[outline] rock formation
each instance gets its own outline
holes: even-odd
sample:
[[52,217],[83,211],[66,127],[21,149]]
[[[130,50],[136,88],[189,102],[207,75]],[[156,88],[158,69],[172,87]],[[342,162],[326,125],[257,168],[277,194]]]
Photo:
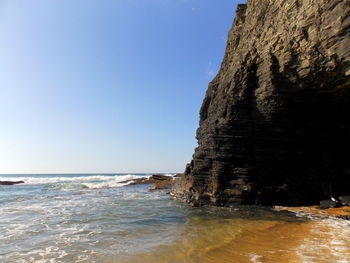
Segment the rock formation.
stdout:
[[229,34],[226,51],[219,73],[209,85],[207,92],[200,111],[200,126],[197,132],[198,145],[191,162],[186,168],[185,175],[172,191],[174,195],[196,205],[208,204],[221,205],[244,204],[283,205],[298,205],[318,203],[322,199],[350,193],[350,0],[249,0],[247,4],[238,5],[235,20]]
[[23,181],[0,181],[0,185],[9,185],[22,184],[25,182]]
[[182,174],[176,174],[174,177],[172,176],[163,175],[159,174],[155,174],[149,177],[141,177],[136,179],[132,179],[120,182],[121,183],[129,185],[127,186],[137,185],[152,184],[151,189],[150,187],[149,191],[162,190],[167,190],[171,189],[171,188],[178,178],[182,176]]

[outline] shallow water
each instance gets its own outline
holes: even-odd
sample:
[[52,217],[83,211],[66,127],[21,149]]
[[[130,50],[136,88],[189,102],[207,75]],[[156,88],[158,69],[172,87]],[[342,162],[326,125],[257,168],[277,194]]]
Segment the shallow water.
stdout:
[[239,263],[252,262],[315,262],[319,263],[350,262],[350,223],[344,220],[319,218],[303,214],[296,214],[258,207],[223,208],[211,207],[193,208],[185,204],[172,200],[163,192],[149,192],[147,185],[127,186],[121,182],[141,175],[28,175],[8,176],[0,175],[0,180],[24,180],[27,184],[12,186],[0,186],[0,262],[114,262],[118,263],[143,262],[181,263],[186,262],[200,263],[204,262],[235,262]]

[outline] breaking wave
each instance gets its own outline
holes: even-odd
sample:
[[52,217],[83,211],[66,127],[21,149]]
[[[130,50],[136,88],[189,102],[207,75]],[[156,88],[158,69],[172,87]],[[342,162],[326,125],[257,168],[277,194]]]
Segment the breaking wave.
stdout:
[[23,181],[26,183],[23,185],[48,185],[48,187],[60,189],[67,188],[68,190],[79,189],[95,189],[104,188],[119,187],[127,185],[131,183],[135,179],[142,177],[148,177],[151,175],[133,175],[129,174],[127,175],[91,175],[83,176],[79,175],[71,177],[65,176],[56,176],[34,177],[25,176],[21,177],[0,177],[0,181]]

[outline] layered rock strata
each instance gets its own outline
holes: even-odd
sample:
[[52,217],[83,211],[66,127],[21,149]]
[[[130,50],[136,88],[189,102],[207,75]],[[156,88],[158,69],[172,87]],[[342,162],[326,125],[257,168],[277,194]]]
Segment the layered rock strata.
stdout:
[[208,204],[220,205],[243,204],[286,205],[300,205],[317,203],[326,197],[350,193],[350,0],[250,0],[247,4],[238,5],[235,20],[229,34],[226,51],[219,73],[209,85],[200,112],[200,126],[197,132],[198,145],[191,162],[186,168],[185,175],[172,191],[175,196],[197,205]]

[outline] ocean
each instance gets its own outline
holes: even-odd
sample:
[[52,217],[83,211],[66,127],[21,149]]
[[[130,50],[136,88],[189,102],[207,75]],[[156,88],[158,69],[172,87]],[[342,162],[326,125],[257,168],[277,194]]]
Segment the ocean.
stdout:
[[138,185],[128,186],[124,181],[151,175],[145,174],[49,174],[45,175],[0,175],[0,181],[11,180],[24,180],[24,184],[9,186],[0,186],[0,263],[15,262],[71,262],[160,263],[206,263],[235,262],[239,263],[294,262],[341,263],[350,262],[350,223],[346,220],[313,216],[308,214],[277,211],[271,208],[249,206],[228,208],[212,207],[195,208],[171,198],[166,192],[148,192],[149,185]]

